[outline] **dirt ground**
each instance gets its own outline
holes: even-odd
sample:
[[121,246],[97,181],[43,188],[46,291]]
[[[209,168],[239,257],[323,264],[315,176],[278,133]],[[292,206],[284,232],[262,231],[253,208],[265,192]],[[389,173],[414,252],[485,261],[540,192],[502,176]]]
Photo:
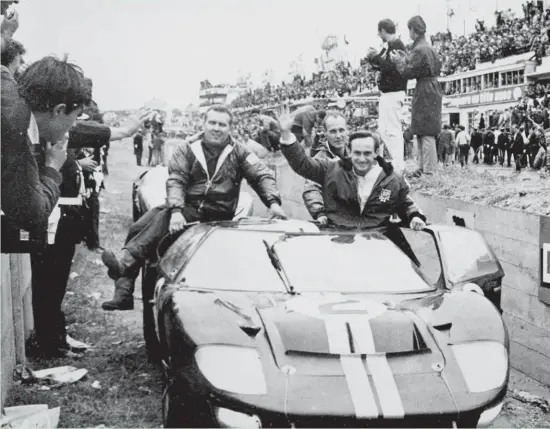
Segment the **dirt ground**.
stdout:
[[[407,177],[413,189],[431,195],[459,199],[465,201],[543,215],[550,215],[550,174],[526,169],[520,173],[516,173],[513,168],[478,165],[470,165],[466,168],[462,168],[458,165],[452,165],[444,168],[440,165],[438,172],[430,177],[425,175],[418,178]],[[417,168],[415,161],[407,161],[406,171],[413,171]]]
[[[147,361],[142,335],[141,309],[143,304],[137,299],[135,311],[106,312],[101,309],[101,302],[112,297],[113,285],[101,263],[99,254],[90,252],[84,246],[79,246],[73,264],[72,272],[78,275],[69,282],[65,304],[69,333],[75,338],[93,345],[93,349],[88,351],[81,359],[61,359],[53,361],[30,360],[29,367],[35,370],[64,365],[73,365],[79,368],[86,368],[89,372],[86,378],[72,385],[67,385],[47,391],[42,391],[36,386],[15,385],[10,392],[6,406],[29,404],[47,404],[51,407],[61,406],[60,427],[95,427],[103,425],[107,427],[161,427],[161,372]],[[112,143],[109,157],[110,173],[106,181],[107,189],[102,193],[100,234],[104,248],[117,249],[123,244],[126,232],[131,222],[131,182],[147,167],[136,167],[130,140]],[[509,396],[503,410],[493,427],[550,427],[550,415],[538,408],[518,401]],[[550,390],[513,371],[511,375],[510,390],[517,389],[550,398]],[[467,180],[469,173],[452,171],[456,178]],[[95,381],[99,381],[100,388],[91,387]],[[141,294],[139,284],[135,295],[139,298]],[[486,178],[492,183],[498,179]]]

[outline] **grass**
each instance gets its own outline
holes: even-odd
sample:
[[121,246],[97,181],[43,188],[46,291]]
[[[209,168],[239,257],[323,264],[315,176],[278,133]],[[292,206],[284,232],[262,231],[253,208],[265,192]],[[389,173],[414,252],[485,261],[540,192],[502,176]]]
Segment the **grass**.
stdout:
[[523,171],[520,175],[509,169],[505,170],[470,166],[464,169],[459,166],[450,166],[446,168],[441,168],[431,176],[424,175],[419,178],[408,178],[412,188],[417,191],[436,196],[459,199],[465,201],[501,207],[516,210],[520,210],[542,215],[550,215],[550,178],[547,174],[530,171]]
[[[30,369],[36,370],[65,365],[71,365],[89,370],[85,379],[47,391],[38,390],[38,386],[15,385],[10,391],[5,406],[45,403],[51,408],[61,406],[60,427],[94,427],[102,424],[108,427],[159,427],[161,423],[161,375],[159,369],[148,362],[142,336],[141,301],[136,300],[136,310],[121,312],[106,312],[101,309],[101,302],[112,297],[114,283],[107,276],[99,254],[88,251],[83,245],[78,245],[71,271],[80,274],[70,281],[64,303],[69,335],[94,346],[79,359],[28,360]],[[136,167],[130,140],[112,143],[109,156],[110,174],[106,180],[106,191],[102,192],[100,235],[102,246],[118,250],[123,243],[128,228],[131,223],[131,183],[144,168]],[[92,383],[97,380],[101,384],[101,389],[92,388]],[[141,295],[138,284],[136,295]]]

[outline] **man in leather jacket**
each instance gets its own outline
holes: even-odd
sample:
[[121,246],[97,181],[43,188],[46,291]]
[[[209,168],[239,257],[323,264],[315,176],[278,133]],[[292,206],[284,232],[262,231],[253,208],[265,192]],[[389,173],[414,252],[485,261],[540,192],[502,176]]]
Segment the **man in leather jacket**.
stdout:
[[187,222],[202,222],[230,220],[234,217],[237,208],[242,178],[246,179],[265,205],[269,208],[274,216],[286,217],[280,206],[281,202],[274,177],[267,165],[243,145],[233,141],[230,136],[231,125],[233,120],[232,112],[225,106],[217,105],[210,107],[205,116],[204,133],[200,139],[192,142],[186,141],[175,150],[168,167],[169,177],[166,182],[167,200],[165,205],[151,209],[131,226],[120,258],[116,258],[113,252],[105,251],[102,256],[103,261],[108,268],[108,275],[116,281],[114,299],[102,304],[103,310],[126,310],[133,309],[133,294],[135,280],[142,264],[149,256],[153,256],[159,242],[168,232],[172,234],[182,230]]

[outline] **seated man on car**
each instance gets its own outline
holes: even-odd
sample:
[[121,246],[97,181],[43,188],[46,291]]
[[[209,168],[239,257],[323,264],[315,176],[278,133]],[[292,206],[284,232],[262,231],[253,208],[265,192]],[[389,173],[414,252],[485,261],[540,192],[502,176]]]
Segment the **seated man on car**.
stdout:
[[165,205],[151,209],[131,226],[121,256],[117,259],[112,251],[105,251],[101,256],[108,269],[109,276],[116,281],[114,299],[102,304],[103,310],[128,310],[133,308],[133,294],[135,280],[144,261],[153,255],[160,241],[167,233],[175,233],[182,230],[187,222],[201,222],[231,220],[235,215],[238,204],[242,179],[245,178],[271,212],[274,217],[287,218],[280,205],[281,201],[274,177],[268,166],[243,145],[232,140],[230,134],[233,117],[232,113],[226,106],[216,105],[209,108],[205,115],[204,134],[200,139],[192,142],[186,141],[176,148],[168,166],[169,177],[166,183],[167,201]]
[[307,155],[291,131],[293,120],[291,115],[284,115],[280,118],[281,138],[281,150],[293,170],[302,177],[320,184],[323,189],[324,210],[329,223],[344,228],[377,230],[386,234],[390,232],[391,218],[396,215],[414,230],[424,229],[426,219],[409,195],[409,186],[402,176],[393,171],[393,166],[378,156],[381,141],[368,131],[358,131],[350,135],[349,140],[350,157],[335,162],[327,159],[312,158]]

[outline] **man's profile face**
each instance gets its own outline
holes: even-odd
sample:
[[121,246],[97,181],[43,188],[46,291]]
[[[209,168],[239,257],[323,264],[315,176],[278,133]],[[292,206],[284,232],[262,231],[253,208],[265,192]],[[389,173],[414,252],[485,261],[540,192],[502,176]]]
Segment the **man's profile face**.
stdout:
[[354,139],[351,143],[350,152],[351,150],[350,156],[353,167],[356,173],[360,174],[364,174],[370,170],[374,164],[377,154],[375,151],[375,140],[371,137],[367,137],[365,138],[360,138]]
[[229,136],[231,131],[230,124],[230,115],[226,113],[214,111],[208,112],[205,120],[204,133],[205,139],[208,143],[216,145],[221,145],[225,143]]
[[343,147],[348,141],[349,136],[349,132],[347,124],[345,119],[341,117],[328,117],[325,122],[325,134],[327,138],[328,143],[333,147],[338,149]]
[[67,107],[63,104],[54,107],[53,111],[50,114],[51,120],[49,124],[49,136],[45,139],[54,144],[61,140],[61,139],[75,123],[77,119],[83,112],[83,107],[81,106],[73,109],[71,112],[67,113]]

